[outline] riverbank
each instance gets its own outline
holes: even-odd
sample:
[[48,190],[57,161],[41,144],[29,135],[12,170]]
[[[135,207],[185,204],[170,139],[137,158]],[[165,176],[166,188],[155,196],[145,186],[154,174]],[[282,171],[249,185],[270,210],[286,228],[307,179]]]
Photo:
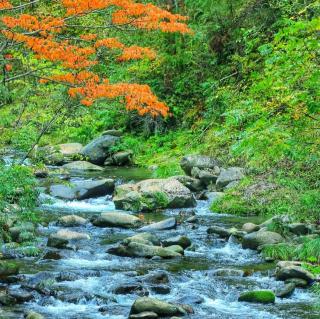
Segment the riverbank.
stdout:
[[[149,311],[149,316],[199,318],[211,318],[213,314],[220,318],[248,318],[248,312],[254,318],[279,318],[289,315],[293,318],[316,318],[320,313],[316,306],[317,297],[308,287],[316,281],[318,275],[309,273],[317,268],[303,264],[277,264],[276,259],[282,259],[280,255],[265,254],[266,248],[287,244],[290,237],[302,240],[317,230],[307,224],[297,225],[290,234],[283,231],[285,227],[275,228],[275,226],[295,226],[289,219],[262,223],[266,218],[253,216],[242,217],[212,213],[210,209],[212,198],[204,199],[202,191],[191,191],[177,180],[175,188],[157,188],[155,181],[146,183],[154,176],[154,171],[135,167],[108,167],[92,170],[74,169],[79,162],[71,162],[73,169],[50,166],[33,169],[37,182],[37,190],[41,193],[38,208],[42,213],[42,220],[35,223],[34,255],[22,253],[18,244],[3,244],[1,265],[10,265],[10,272],[2,273],[2,287],[0,299],[3,306],[0,314],[6,318],[23,318],[26,313],[35,311],[45,318],[75,318],[79,315],[90,318],[128,318],[130,312],[132,318],[143,318],[142,312]],[[199,177],[185,176],[183,181],[190,187],[199,187],[199,181],[213,180],[224,187],[240,178],[245,178],[239,170],[236,175],[227,174],[228,182],[220,176],[220,171],[216,177],[215,159],[198,156],[184,159],[182,167],[187,173],[193,171]],[[116,205],[124,205],[123,209],[129,209],[124,203],[133,205],[130,209],[138,207],[128,194],[119,191],[126,188],[131,185],[140,185],[139,192],[152,185],[149,190],[155,194],[145,207],[152,212],[141,213],[139,208],[135,214],[116,209]],[[247,291],[262,291],[263,299],[247,299]],[[162,207],[170,205],[165,196],[181,208]],[[255,250],[266,244],[261,254]],[[30,232],[19,228],[16,234]],[[257,234],[270,234],[258,240]],[[293,233],[297,229],[303,229],[303,233]],[[191,197],[199,197],[196,202],[191,201]],[[264,298],[267,289],[268,303]],[[146,203],[142,196],[137,199]],[[173,185],[170,177],[167,182]],[[114,186],[116,190],[112,197]]]

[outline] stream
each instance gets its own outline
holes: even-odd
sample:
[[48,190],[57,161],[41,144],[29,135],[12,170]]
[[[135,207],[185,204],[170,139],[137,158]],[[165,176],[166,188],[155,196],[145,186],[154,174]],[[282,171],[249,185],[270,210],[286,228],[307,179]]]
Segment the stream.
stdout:
[[[54,260],[28,257],[19,260],[22,281],[36,282],[39,277],[47,279],[46,294],[35,292],[35,299],[12,307],[1,307],[0,318],[23,318],[26,311],[33,310],[50,319],[109,319],[127,319],[134,300],[142,294],[167,301],[188,304],[194,309],[194,314],[190,314],[185,318],[252,319],[300,318],[311,319],[320,318],[319,308],[315,308],[316,298],[311,291],[297,288],[290,298],[276,299],[276,303],[269,305],[242,303],[237,301],[240,293],[247,290],[262,289],[275,289],[283,286],[283,282],[276,281],[272,276],[275,267],[275,263],[266,263],[257,252],[242,249],[240,244],[232,237],[226,241],[207,234],[207,227],[214,225],[225,227],[240,227],[247,222],[258,222],[257,218],[243,218],[210,212],[208,201],[198,201],[195,209],[168,210],[161,212],[144,214],[144,221],[149,223],[162,220],[174,215],[179,220],[195,211],[198,221],[194,224],[184,222],[178,225],[176,229],[156,232],[157,236],[162,239],[178,235],[187,235],[192,242],[194,249],[186,249],[184,257],[172,259],[152,259],[120,257],[109,254],[106,251],[124,238],[134,235],[138,231],[128,229],[95,227],[90,223],[84,226],[69,228],[73,231],[88,233],[91,239],[80,244],[77,250],[62,249],[60,252],[62,259]],[[61,228],[54,222],[63,215],[75,214],[89,219],[95,214],[115,210],[111,195],[80,201],[66,201],[50,197],[50,202],[42,204],[40,208],[45,214],[47,222],[44,226],[40,226],[38,230],[45,247],[47,236]],[[103,172],[86,174],[75,173],[71,174],[71,179],[85,179],[98,177],[110,177],[116,179],[118,184],[145,179],[151,176],[149,171],[136,168],[112,168]],[[169,284],[156,288],[146,281],[149,275],[164,272],[169,276]],[[128,293],[115,292],[118,287],[139,286],[144,287]],[[225,272],[216,273],[221,269],[233,269],[241,272]],[[11,284],[18,288],[21,282]]]

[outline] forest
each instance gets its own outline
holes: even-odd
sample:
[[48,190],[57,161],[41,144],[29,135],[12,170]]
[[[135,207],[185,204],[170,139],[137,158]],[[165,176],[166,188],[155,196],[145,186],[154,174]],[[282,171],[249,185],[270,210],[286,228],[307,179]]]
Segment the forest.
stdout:
[[22,318],[33,319],[137,319],[170,318],[239,319],[272,318],[316,319],[320,316],[320,0],[0,0],[0,319]]

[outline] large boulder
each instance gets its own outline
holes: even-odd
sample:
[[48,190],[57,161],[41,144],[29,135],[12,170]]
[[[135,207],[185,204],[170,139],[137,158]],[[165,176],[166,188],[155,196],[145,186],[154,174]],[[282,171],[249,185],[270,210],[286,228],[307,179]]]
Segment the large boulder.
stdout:
[[181,254],[169,249],[158,246],[149,245],[132,241],[127,244],[128,245],[123,244],[113,247],[108,250],[108,253],[119,256],[126,257],[138,257],[151,258],[157,256],[163,258],[169,258],[180,257]]
[[202,155],[188,155],[184,157],[183,157],[180,163],[181,168],[182,168],[187,175],[191,176],[191,172],[194,167],[196,167],[200,169],[213,169],[217,166],[219,166],[217,160],[211,157]]
[[99,166],[86,161],[76,161],[63,165],[64,168],[71,171],[103,171],[103,168]]
[[60,198],[69,200],[73,200],[75,199],[80,200],[95,197],[103,196],[112,193],[115,185],[113,179],[102,179],[100,180],[94,180],[74,181],[68,185],[60,184],[55,185],[51,185],[49,189],[51,195]]
[[187,312],[181,307],[177,305],[156,299],[147,297],[143,297],[136,299],[136,300],[132,306],[131,310],[130,315],[135,314],[137,314],[145,312],[153,312],[160,316],[164,317],[165,316],[183,315]]
[[265,304],[274,303],[275,301],[275,295],[272,291],[268,290],[258,290],[256,291],[251,291],[242,293],[238,299],[238,301],[256,303],[260,303]]
[[167,230],[176,228],[177,222],[175,218],[173,217],[160,221],[140,228],[141,231],[150,232],[156,231]]
[[251,233],[250,233],[244,236],[242,243],[242,247],[246,249],[248,248],[254,250],[258,249],[259,247],[260,246],[273,244],[277,244],[283,242],[284,242],[284,238],[279,234],[275,232],[269,231],[261,231],[263,230]]
[[235,167],[231,167],[227,169],[222,169],[221,172],[216,181],[216,185],[218,189],[222,189],[232,182],[241,180],[245,176],[244,174],[244,170],[243,168]]
[[188,188],[183,185],[178,181],[174,179],[148,179],[135,184],[125,184],[117,186],[115,192],[114,201],[116,209],[127,210],[136,212],[143,211],[149,211],[155,209],[174,208],[195,207],[196,203],[195,197]]
[[112,154],[111,148],[118,142],[120,138],[116,136],[110,135],[103,135],[95,139],[88,144],[82,149],[81,154],[87,158],[90,162],[98,165],[102,165],[107,157]]
[[137,217],[129,214],[118,212],[106,212],[108,213],[103,213],[91,222],[94,226],[103,227],[120,227],[127,228],[138,227],[142,223],[140,219]]

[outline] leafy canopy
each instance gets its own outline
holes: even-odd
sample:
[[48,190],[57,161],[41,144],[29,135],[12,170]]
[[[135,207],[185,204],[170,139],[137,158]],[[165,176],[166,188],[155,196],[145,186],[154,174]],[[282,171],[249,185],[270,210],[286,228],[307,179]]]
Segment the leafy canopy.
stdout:
[[[36,78],[42,83],[52,82],[68,86],[68,93],[71,98],[80,98],[81,104],[88,106],[92,105],[95,100],[103,98],[113,99],[121,97],[126,106],[127,110],[136,110],[139,115],[151,114],[153,116],[167,116],[169,111],[168,106],[159,100],[152,92],[149,86],[133,83],[110,83],[109,79],[99,76],[95,69],[104,62],[102,56],[116,53],[116,60],[120,63],[126,61],[142,59],[155,59],[157,53],[152,49],[135,45],[127,46],[117,38],[111,37],[105,37],[105,30],[112,28],[117,28],[124,31],[133,30],[157,31],[184,34],[192,32],[186,24],[187,17],[177,14],[173,14],[168,11],[149,3],[137,3],[132,0],[65,0],[57,1],[57,8],[53,14],[46,14],[37,9],[38,1],[34,1],[22,4],[18,1],[0,0],[0,21],[1,33],[0,62],[2,66],[2,83],[6,84],[26,76]],[[90,26],[86,24],[86,16],[94,14],[100,14],[110,19],[107,24]],[[24,50],[31,52],[36,59],[44,62],[44,67],[40,69],[38,64],[32,68],[27,68],[24,56]],[[87,32],[95,29],[96,33]]]

